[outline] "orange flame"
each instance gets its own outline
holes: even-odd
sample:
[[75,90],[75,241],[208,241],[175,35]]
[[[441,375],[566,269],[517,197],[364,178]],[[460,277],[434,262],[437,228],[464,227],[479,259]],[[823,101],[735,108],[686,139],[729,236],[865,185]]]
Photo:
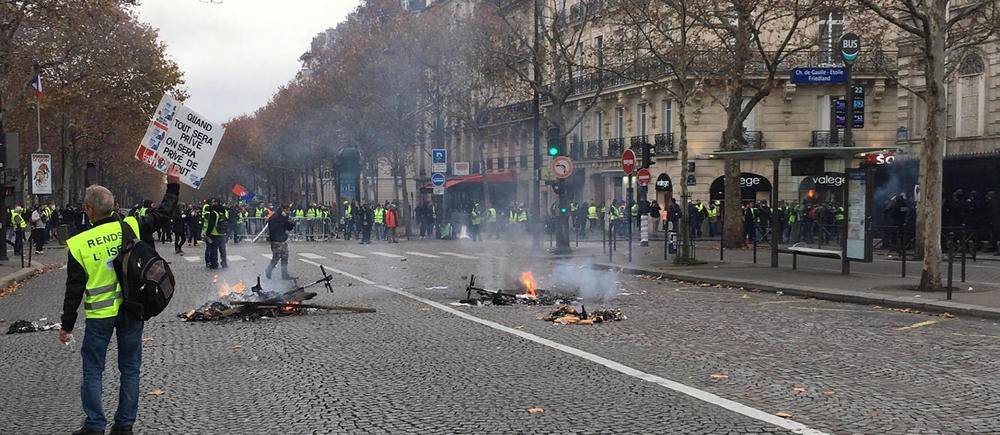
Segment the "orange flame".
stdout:
[[523,286],[527,295],[531,297],[537,297],[536,282],[531,271],[526,271],[521,273],[521,283]]
[[280,312],[284,314],[292,314],[297,312],[299,308],[300,302],[296,301],[290,301],[284,305],[280,308]]
[[239,281],[232,285],[230,285],[225,279],[219,288],[218,293],[218,298],[223,298],[231,294],[237,294],[241,295],[245,293],[246,287],[243,281]]

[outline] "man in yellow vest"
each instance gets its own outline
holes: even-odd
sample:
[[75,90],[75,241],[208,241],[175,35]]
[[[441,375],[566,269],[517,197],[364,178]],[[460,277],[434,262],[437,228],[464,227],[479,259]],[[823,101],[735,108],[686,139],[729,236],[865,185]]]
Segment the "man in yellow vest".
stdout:
[[[131,434],[138,408],[140,367],[142,348],[143,322],[118,315],[123,301],[123,291],[112,264],[122,245],[122,223],[113,213],[114,197],[106,187],[94,185],[86,189],[83,208],[94,227],[67,240],[68,259],[66,289],[59,339],[65,346],[70,344],[79,306],[83,301],[86,330],[80,350],[82,365],[81,400],[86,419],[83,427],[73,435],[103,434],[107,424],[102,405],[102,382],[107,350],[112,334],[117,333],[118,368],[121,374],[119,402],[110,434]],[[137,236],[150,235],[162,226],[169,223],[172,210],[176,207],[179,193],[179,173],[172,167],[168,175],[166,192],[158,208],[149,210],[143,217],[128,217],[123,220]]]
[[598,221],[599,220],[598,213],[598,207],[595,201],[591,200],[587,210],[587,217],[589,224],[589,232],[593,233],[599,224]]
[[[387,204],[384,208],[382,204],[377,204],[373,212],[374,229],[375,235],[376,240],[384,240],[385,232],[385,214],[388,207]],[[385,202],[388,204],[388,201]]]
[[14,247],[14,254],[20,256],[23,252],[24,232],[28,225],[23,215],[24,211],[20,205],[16,205],[11,211],[10,222],[15,236]]

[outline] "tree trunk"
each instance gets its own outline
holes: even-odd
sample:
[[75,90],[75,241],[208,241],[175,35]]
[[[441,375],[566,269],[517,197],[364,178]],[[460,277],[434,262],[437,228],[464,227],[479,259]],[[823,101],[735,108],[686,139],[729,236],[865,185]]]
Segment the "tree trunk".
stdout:
[[[688,212],[689,195],[689,191],[687,183],[688,169],[688,145],[687,138],[688,128],[686,118],[687,103],[682,99],[679,103],[678,119],[680,128],[680,137],[678,147],[681,164],[680,186],[681,196],[681,206],[680,233],[679,237],[681,244],[679,257],[686,260],[694,258],[691,251],[690,229],[691,217]],[[666,202],[663,207],[668,207],[670,203]]]
[[399,217],[402,219],[405,226],[405,235],[408,236],[411,234],[410,218],[411,214],[411,209],[409,199],[407,182],[406,181],[406,164],[400,164],[398,172],[399,177],[402,181],[402,210],[399,211]]
[[943,0],[937,0],[932,7],[927,10],[927,30],[925,43],[925,80],[927,84],[927,108],[924,141],[919,152],[921,197],[918,206],[918,215],[922,217],[923,255],[920,291],[933,291],[942,289],[941,274],[941,261],[942,257],[941,240],[941,210],[943,171],[943,146],[942,139],[947,133],[946,127],[947,111],[945,84],[945,33],[947,2]]

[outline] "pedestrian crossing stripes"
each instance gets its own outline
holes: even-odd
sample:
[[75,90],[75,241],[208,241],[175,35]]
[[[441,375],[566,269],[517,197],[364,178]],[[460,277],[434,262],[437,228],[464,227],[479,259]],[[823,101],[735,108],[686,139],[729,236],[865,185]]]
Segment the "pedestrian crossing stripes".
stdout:
[[333,252],[333,254],[341,256],[347,258],[357,259],[360,258],[366,258],[363,256],[359,255],[348,252]]
[[230,262],[235,262],[244,261],[248,260],[244,257],[239,255],[228,255],[226,259]]
[[441,258],[440,256],[418,252],[406,252],[407,254],[428,258]]
[[195,256],[185,256],[184,259],[188,262],[194,263],[195,262],[199,261],[201,257]]
[[326,259],[326,257],[317,254],[309,253],[300,253],[297,255],[299,255],[305,258],[314,260],[321,259]]
[[450,252],[439,252],[440,254],[466,259],[479,259],[478,257],[474,256],[456,253]]
[[371,254],[390,258],[404,258],[404,256],[389,253],[381,252],[371,252]]

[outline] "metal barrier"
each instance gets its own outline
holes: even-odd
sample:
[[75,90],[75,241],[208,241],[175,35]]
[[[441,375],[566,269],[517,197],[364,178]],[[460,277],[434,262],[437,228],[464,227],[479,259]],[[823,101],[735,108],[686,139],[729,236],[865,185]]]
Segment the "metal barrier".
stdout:
[[[339,233],[338,228],[343,231],[343,226],[335,225],[331,219],[327,218],[290,218],[295,226],[293,230],[289,232],[289,241],[299,242],[300,241],[326,241],[338,237]],[[237,230],[238,236],[242,230],[242,237],[250,241],[267,242],[267,235],[265,230],[267,226],[267,218],[249,217],[245,221]]]

